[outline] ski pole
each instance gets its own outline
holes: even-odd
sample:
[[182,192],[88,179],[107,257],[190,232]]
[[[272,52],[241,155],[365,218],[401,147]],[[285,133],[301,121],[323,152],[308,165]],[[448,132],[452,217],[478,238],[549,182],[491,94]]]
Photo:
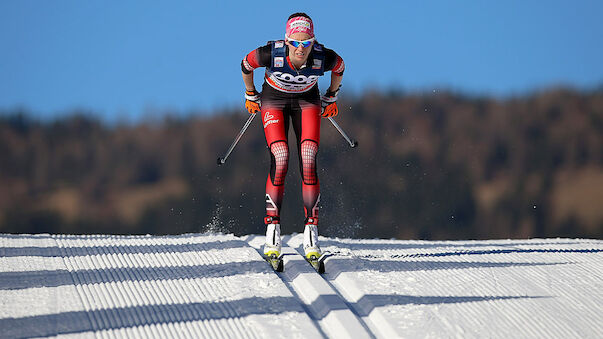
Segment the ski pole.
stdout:
[[358,142],[355,140],[351,140],[345,132],[336,122],[333,118],[334,117],[329,117],[328,119],[339,132],[348,143],[349,143],[350,147],[354,148],[358,146]]
[[217,164],[220,165],[224,164],[231,153],[252,121],[256,115],[258,113],[253,113],[255,114],[251,114],[231,145],[230,147],[224,156],[225,157],[218,157],[217,160]]

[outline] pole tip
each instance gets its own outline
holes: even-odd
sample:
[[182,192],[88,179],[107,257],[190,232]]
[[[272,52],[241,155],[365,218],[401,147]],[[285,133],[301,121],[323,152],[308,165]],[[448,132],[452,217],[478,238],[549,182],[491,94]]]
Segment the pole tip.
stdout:
[[218,157],[217,160],[217,164],[220,165],[224,164],[224,159],[222,157]]
[[356,148],[358,146],[358,142],[355,140],[354,139],[351,143],[351,147],[354,148]]

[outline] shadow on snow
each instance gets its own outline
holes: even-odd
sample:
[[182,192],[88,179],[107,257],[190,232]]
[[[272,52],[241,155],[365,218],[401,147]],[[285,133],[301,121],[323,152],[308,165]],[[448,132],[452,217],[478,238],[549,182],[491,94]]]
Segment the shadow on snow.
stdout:
[[225,241],[219,241],[182,244],[135,245],[120,244],[112,245],[95,246],[73,247],[12,247],[0,248],[0,257],[32,256],[49,257],[70,257],[96,255],[127,254],[174,253],[180,253],[195,252],[199,253],[204,251],[226,249],[244,247],[250,246],[242,240],[227,240]]
[[[149,325],[184,322],[238,318],[256,314],[281,314],[285,312],[306,313],[296,297],[280,297],[264,298],[254,297],[231,301],[153,305],[149,305],[98,310],[66,312],[57,314],[33,316],[29,317],[0,319],[0,328],[3,328],[3,335],[10,337],[33,337],[107,330]],[[417,305],[447,304],[504,300],[515,299],[530,299],[543,297],[517,296],[420,296],[398,295],[365,295],[358,302],[349,304],[359,316],[367,316],[377,307],[412,304]],[[321,295],[313,303],[313,308],[319,311],[312,316],[316,320],[322,320],[333,310],[348,309],[347,305],[337,295]]]
[[91,284],[115,282],[188,279],[215,277],[223,277],[243,274],[260,273],[268,273],[272,272],[265,262],[259,261],[236,262],[220,264],[181,266],[118,268],[93,269],[79,270],[71,272],[66,270],[49,270],[18,272],[0,272],[0,290],[12,290],[39,287],[53,287],[78,284]]
[[2,336],[11,337],[43,337],[64,334],[107,330],[147,325],[208,320],[214,320],[248,316],[254,314],[280,314],[284,312],[292,312],[305,313],[299,301],[293,297],[281,297],[265,298],[253,297],[234,301],[208,302],[177,304],[149,305],[86,311],[78,311],[18,318],[12,318],[0,319],[0,326],[3,330]]
[[[376,251],[391,250],[425,249],[468,248],[491,247],[499,247],[501,251],[507,251],[522,250],[515,247],[519,246],[548,246],[571,245],[591,243],[583,241],[578,242],[566,241],[562,242],[548,241],[540,241],[506,242],[486,241],[482,242],[478,241],[472,241],[468,243],[438,241],[434,241],[429,243],[404,242],[400,241],[389,243],[385,240],[379,243],[361,243],[347,242],[335,240],[324,240],[320,242],[321,247],[325,248],[331,246],[352,250],[371,250]],[[561,250],[550,250],[553,251],[563,251]],[[592,251],[602,251],[600,250],[589,250]]]

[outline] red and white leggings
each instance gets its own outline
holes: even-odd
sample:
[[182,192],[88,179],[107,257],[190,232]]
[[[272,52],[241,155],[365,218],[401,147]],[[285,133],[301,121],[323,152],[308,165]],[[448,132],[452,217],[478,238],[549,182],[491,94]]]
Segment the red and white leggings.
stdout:
[[290,155],[288,143],[288,132],[290,121],[292,122],[296,138],[302,182],[302,190],[305,213],[306,218],[312,218],[316,220],[318,216],[318,204],[320,197],[320,189],[316,165],[316,157],[319,148],[321,119],[320,115],[320,100],[317,88],[304,93],[295,95],[288,95],[282,94],[266,85],[263,87],[261,114],[266,140],[271,156],[271,165],[266,185],[266,211],[267,217],[280,217],[280,210],[283,198],[285,178],[288,168]]

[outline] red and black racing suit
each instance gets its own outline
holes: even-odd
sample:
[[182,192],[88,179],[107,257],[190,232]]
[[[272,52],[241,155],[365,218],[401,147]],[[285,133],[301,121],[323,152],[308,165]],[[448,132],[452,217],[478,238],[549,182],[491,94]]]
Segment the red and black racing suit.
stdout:
[[341,77],[345,67],[342,58],[334,52],[316,43],[309,55],[306,65],[298,70],[291,63],[288,56],[288,46],[281,41],[277,41],[258,48],[248,54],[242,62],[242,71],[247,74],[259,67],[266,67],[266,74],[261,93],[261,114],[267,144],[271,154],[271,165],[266,185],[266,223],[279,219],[284,190],[284,185],[289,159],[288,132],[290,121],[292,121],[295,134],[302,180],[302,190],[306,221],[310,219],[315,224],[318,216],[318,204],[320,197],[320,187],[317,175],[316,160],[320,140],[321,106],[317,77],[330,70]]

